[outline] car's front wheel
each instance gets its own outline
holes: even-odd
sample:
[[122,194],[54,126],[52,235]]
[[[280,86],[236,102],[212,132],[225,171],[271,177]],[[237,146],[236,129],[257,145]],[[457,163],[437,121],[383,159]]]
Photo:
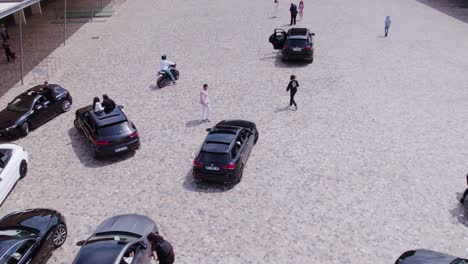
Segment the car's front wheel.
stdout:
[[68,112],[71,108],[71,102],[68,100],[64,100],[62,103],[61,108],[62,106],[62,112]]
[[24,178],[27,174],[27,168],[28,170],[27,163],[25,160],[22,160],[19,167],[19,171],[20,179]]
[[55,230],[53,234],[53,241],[55,248],[59,248],[60,247],[65,243],[67,236],[67,229],[65,225],[64,224],[60,224]]
[[24,122],[20,127],[20,132],[21,136],[25,137],[26,136],[29,134],[29,124],[26,122]]

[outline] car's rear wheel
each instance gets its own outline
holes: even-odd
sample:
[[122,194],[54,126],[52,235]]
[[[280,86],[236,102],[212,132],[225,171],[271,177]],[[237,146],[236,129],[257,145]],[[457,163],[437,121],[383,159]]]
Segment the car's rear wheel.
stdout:
[[21,136],[25,137],[26,136],[29,134],[29,124],[26,122],[24,122],[20,127],[20,132]]
[[27,168],[28,170],[27,163],[25,160],[22,160],[19,167],[19,171],[20,179],[24,178],[27,174]]
[[158,78],[157,82],[157,86],[160,88],[166,87],[165,86],[166,81],[164,76],[162,76]]
[[62,111],[64,112],[68,112],[71,108],[71,102],[68,100],[64,100],[62,103]]
[[239,172],[236,182],[237,183],[238,183],[242,180],[244,165],[242,164],[240,169]]
[[60,224],[55,230],[53,234],[53,241],[55,248],[59,248],[60,247],[65,243],[67,236],[67,229],[65,225],[64,224]]
[[259,133],[260,132],[256,131],[254,140],[254,144],[256,144],[259,138]]

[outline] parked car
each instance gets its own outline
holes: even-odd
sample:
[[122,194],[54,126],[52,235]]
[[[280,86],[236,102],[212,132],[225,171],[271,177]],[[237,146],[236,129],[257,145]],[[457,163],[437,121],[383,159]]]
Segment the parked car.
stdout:
[[215,127],[208,129],[209,133],[206,138],[198,154],[193,162],[193,178],[222,183],[234,183],[238,182],[242,179],[243,171],[248,159],[254,144],[258,141],[259,135],[256,126],[253,122],[242,120],[226,120],[218,123]]
[[126,215],[120,215],[109,218],[100,224],[89,238],[78,242],[77,245],[81,247],[72,264],[89,264],[93,263],[106,264],[119,264],[126,263],[124,258],[129,257],[133,252],[133,257],[132,264],[146,264],[151,262],[151,246],[146,237],[152,232],[159,233],[155,222],[146,216],[134,214],[128,214]]
[[71,108],[72,102],[72,98],[69,91],[56,84],[49,84],[47,89],[42,84],[29,89],[11,101],[5,109],[0,112],[0,137],[10,137],[27,136],[31,129],[35,129],[43,124],[64,112],[68,112]]
[[46,263],[54,250],[60,247],[64,244],[67,237],[67,229],[64,217],[57,211],[50,209],[30,209],[13,213],[3,217],[0,221],[0,263],[13,264],[41,264]]
[[18,180],[24,178],[27,173],[28,163],[29,161],[27,152],[21,147],[15,144],[0,144],[0,204],[2,203],[15,185]]
[[75,128],[84,133],[84,134],[91,144],[93,151],[95,157],[109,156],[133,151],[139,148],[140,142],[138,131],[133,123],[127,119],[126,115],[122,111],[123,106],[114,107],[113,111],[97,113],[93,110],[91,105],[77,110],[74,124]]
[[269,41],[273,46],[275,50],[282,50],[282,60],[305,60],[309,62],[313,62],[314,56],[314,45],[313,36],[315,36],[315,33],[310,32],[310,30],[306,28],[290,28],[287,33],[282,29],[275,29],[273,34],[270,36]]
[[418,249],[416,250],[412,250],[404,252],[396,261],[395,264],[468,264],[468,259],[464,259],[453,256],[447,254],[425,249]]

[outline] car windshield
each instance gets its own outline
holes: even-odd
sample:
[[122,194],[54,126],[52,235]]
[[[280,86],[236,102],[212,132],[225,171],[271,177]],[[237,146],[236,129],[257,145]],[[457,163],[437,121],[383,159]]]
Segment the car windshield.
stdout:
[[125,122],[116,123],[102,127],[101,126],[98,130],[98,134],[103,137],[114,136],[124,133],[127,133],[131,131],[131,129],[129,124],[127,121],[123,121]]
[[464,259],[459,259],[459,262],[455,262],[455,264],[468,264],[468,260]]
[[17,97],[8,105],[7,109],[11,111],[18,112],[26,112],[30,110],[32,103],[32,101],[31,100],[27,100],[24,98]]
[[38,232],[27,229],[9,228],[11,229],[0,229],[0,237],[8,237],[13,239],[17,239],[29,237],[36,237],[38,234]]
[[73,263],[76,264],[88,264],[92,263],[107,264],[114,264],[121,251],[123,250],[126,244],[124,243],[120,243],[112,239],[110,240],[98,240],[98,243],[93,243],[84,245],[80,250],[75,259]]
[[303,47],[309,45],[309,43],[307,39],[289,39],[288,38],[286,46],[297,47]]
[[206,163],[212,162],[215,163],[226,163],[229,161],[229,157],[228,154],[222,153],[215,153],[205,152],[201,152],[200,155],[200,161]]

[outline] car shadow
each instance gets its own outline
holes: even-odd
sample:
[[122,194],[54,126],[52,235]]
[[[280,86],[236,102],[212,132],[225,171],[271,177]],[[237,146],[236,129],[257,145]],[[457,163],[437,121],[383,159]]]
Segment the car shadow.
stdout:
[[202,120],[193,120],[186,122],[185,126],[188,127],[195,127],[200,125],[204,123]]
[[194,179],[192,173],[192,169],[190,169],[187,173],[183,184],[183,188],[190,191],[208,193],[219,193],[228,191],[232,189],[236,184],[228,184],[230,185],[223,184],[219,184],[206,182],[199,180]]
[[73,127],[68,130],[68,134],[70,139],[70,143],[74,152],[82,164],[87,167],[101,167],[109,165],[123,161],[129,159],[135,155],[135,151],[112,157],[108,158],[97,158],[99,159],[94,158],[92,149],[89,143],[83,134]]
[[462,224],[467,227],[468,227],[468,205],[467,203],[463,204],[462,205],[459,201],[462,196],[462,193],[457,193],[457,206],[451,210],[450,211],[450,212],[455,219]]
[[281,68],[300,68],[304,67],[313,64],[305,61],[292,60],[288,61],[282,61],[281,57],[281,53],[279,50],[277,54],[276,53],[276,58],[274,64],[276,67]]

